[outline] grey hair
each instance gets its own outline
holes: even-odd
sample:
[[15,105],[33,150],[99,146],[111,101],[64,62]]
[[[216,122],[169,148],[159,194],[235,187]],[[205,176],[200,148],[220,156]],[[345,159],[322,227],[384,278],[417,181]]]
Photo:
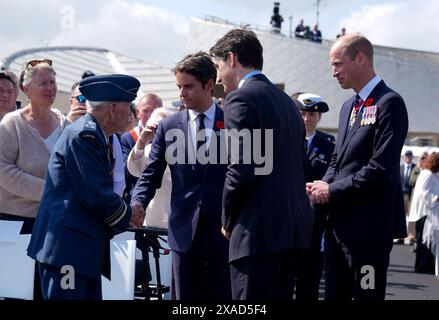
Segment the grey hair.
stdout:
[[95,110],[99,108],[104,106],[110,102],[104,101],[93,101],[87,100],[86,103],[87,108],[91,110]]
[[46,63],[40,63],[34,66],[29,66],[21,72],[20,79],[20,87],[24,92],[23,88],[31,83],[32,80],[38,70],[42,69],[51,71],[55,75],[57,74],[56,73],[53,67]]
[[169,108],[161,107],[154,109],[150,117],[147,122],[147,126],[156,124],[157,120],[157,118],[163,118],[159,120],[161,120],[173,114],[174,113],[176,113],[176,111]]

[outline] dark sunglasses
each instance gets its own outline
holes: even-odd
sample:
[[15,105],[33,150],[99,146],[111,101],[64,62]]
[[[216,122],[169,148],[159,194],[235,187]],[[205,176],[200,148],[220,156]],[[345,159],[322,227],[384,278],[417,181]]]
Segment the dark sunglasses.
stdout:
[[33,67],[39,64],[44,63],[49,64],[47,65],[52,66],[52,60],[48,59],[34,59],[29,61],[25,64],[25,68],[26,70],[29,66]]
[[75,98],[79,103],[85,103],[87,101],[84,95],[79,95],[71,98]]

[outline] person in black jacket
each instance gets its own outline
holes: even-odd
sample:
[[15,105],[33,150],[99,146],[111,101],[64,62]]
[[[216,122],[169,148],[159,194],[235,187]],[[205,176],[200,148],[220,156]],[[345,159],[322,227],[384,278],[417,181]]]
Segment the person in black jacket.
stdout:
[[[289,96],[275,86],[262,72],[263,61],[262,46],[254,33],[248,30],[234,29],[217,41],[210,51],[226,94],[224,110],[225,128],[244,138],[235,144],[232,141],[223,193],[222,226],[223,235],[230,240],[229,259],[232,282],[232,291],[233,299],[248,300],[290,300],[293,295],[293,286],[299,248],[309,247],[312,230],[313,219],[309,200],[306,196],[304,171],[306,164],[304,125],[296,106]],[[271,162],[270,170],[263,170],[261,162],[249,156],[247,152],[251,139],[254,146],[260,148],[261,153],[271,157],[264,164]],[[265,143],[258,143],[257,134],[265,136]]]
[[[326,172],[335,146],[335,137],[316,129],[323,113],[329,110],[327,103],[319,96],[311,93],[296,93],[291,96],[293,100],[299,108],[306,130],[307,156],[308,160],[307,164],[306,181],[311,182],[322,179]],[[316,205],[313,207],[315,218],[315,222],[313,231],[311,248],[303,250],[296,280],[296,294],[295,296],[297,300],[318,300],[319,294],[319,286],[323,268],[323,259],[322,238],[326,221],[326,213],[320,205]]]
[[373,61],[373,46],[366,37],[356,34],[341,36],[330,49],[330,62],[332,66],[332,74],[343,89],[352,89],[356,93],[343,104],[340,113],[337,143],[327,171],[322,180],[306,184],[312,203],[327,204],[328,216],[324,245],[325,255],[325,299],[332,300],[384,300],[390,255],[393,244],[392,239],[407,236],[399,168],[401,150],[407,135],[408,125],[407,111],[403,98],[396,92],[387,86],[381,78],[375,73]]

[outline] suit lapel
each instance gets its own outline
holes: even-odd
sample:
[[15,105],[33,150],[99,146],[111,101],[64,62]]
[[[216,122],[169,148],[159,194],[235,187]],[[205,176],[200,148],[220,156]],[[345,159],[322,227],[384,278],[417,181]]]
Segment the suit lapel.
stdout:
[[188,153],[190,149],[188,148],[192,148],[192,141],[190,138],[188,130],[188,125],[189,117],[188,110],[183,110],[185,111],[180,112],[179,126],[179,129],[183,131],[184,135],[186,141],[185,142],[186,147],[184,148],[185,152],[185,163],[190,163],[188,162],[189,158],[189,154]]
[[[362,112],[366,102],[364,102],[362,107],[358,112],[357,117],[352,127],[346,135],[348,124],[349,126],[350,115],[352,111],[352,107],[346,107],[348,106],[352,106],[352,102],[354,98],[353,96],[344,106],[344,109],[341,121],[342,121],[343,128],[341,128],[343,136],[342,138],[343,144],[339,153],[338,158],[339,163],[349,143],[357,130],[360,126],[361,121],[362,117]],[[375,87],[365,101],[368,101],[369,99],[373,99],[371,105],[376,105],[379,97],[379,94],[382,90],[383,86],[385,86],[384,82],[381,80]]]

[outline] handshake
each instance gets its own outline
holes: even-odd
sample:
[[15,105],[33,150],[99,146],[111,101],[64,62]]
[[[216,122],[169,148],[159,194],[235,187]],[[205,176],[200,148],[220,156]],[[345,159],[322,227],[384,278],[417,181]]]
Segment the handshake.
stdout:
[[144,222],[145,214],[145,210],[143,206],[144,205],[139,202],[135,202],[135,203],[131,205],[132,213],[131,218],[129,223],[131,227],[138,228],[142,227]]
[[329,203],[330,198],[329,189],[329,185],[327,182],[321,181],[317,181],[311,182],[306,184],[306,190],[308,197],[309,195],[310,200],[313,205],[318,204],[325,204]]

